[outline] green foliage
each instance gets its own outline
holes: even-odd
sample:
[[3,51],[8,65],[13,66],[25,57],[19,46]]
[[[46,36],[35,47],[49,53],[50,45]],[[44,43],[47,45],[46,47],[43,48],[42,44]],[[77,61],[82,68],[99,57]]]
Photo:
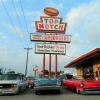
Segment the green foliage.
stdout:
[[2,69],[0,69],[0,75],[2,75]]
[[[48,70],[44,70],[44,74],[49,74]],[[61,70],[57,72],[58,76],[62,71]],[[53,71],[50,72],[52,73],[50,74],[55,75],[55,72]],[[42,71],[41,70],[41,72],[42,72]]]
[[15,73],[15,71],[8,71],[10,72],[6,72],[9,73]]
[[[44,70],[44,74],[48,74],[49,73],[48,70]],[[42,72],[42,71],[41,70],[41,72]]]

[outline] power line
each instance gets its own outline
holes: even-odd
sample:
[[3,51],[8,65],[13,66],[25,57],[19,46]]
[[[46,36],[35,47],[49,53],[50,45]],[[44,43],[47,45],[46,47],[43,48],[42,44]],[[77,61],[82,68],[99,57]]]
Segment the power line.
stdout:
[[21,40],[20,36],[19,36],[17,31],[12,20],[11,19],[10,15],[9,15],[7,10],[2,0],[1,1],[6,12],[11,22],[13,27],[14,27],[14,29],[16,32],[19,38],[19,39],[21,42],[23,46],[24,49],[24,45]]
[[[29,47],[28,44],[28,43],[23,30],[22,27],[22,26],[17,13],[13,0],[12,1],[13,4],[17,17],[18,20],[23,33],[28,47]],[[25,24],[26,22],[26,20],[24,16]],[[24,15],[24,13],[22,14]],[[26,25],[27,25],[28,24],[26,24]],[[28,29],[28,28],[27,27],[27,29]],[[31,61],[31,60],[30,59],[30,61]],[[33,63],[32,64],[33,66]]]
[[[26,27],[27,29],[28,34],[29,33],[27,24],[24,11],[21,0],[20,1],[20,2],[23,14],[25,22]],[[32,48],[32,43],[31,46]],[[32,58],[33,56],[34,56],[33,54]],[[33,59],[34,59],[35,58],[33,58]]]
[[76,58],[78,57],[74,57],[67,55],[65,55],[63,56],[67,56],[71,58]]
[[27,47],[28,45],[27,40],[24,33],[21,23],[16,10],[13,0],[12,1],[12,3],[14,7],[17,17],[18,20],[21,28],[26,41]]
[[20,1],[20,2],[23,14],[25,23],[27,30],[28,34],[29,33],[26,20],[23,8],[21,0]]
[[20,41],[21,41],[23,47],[24,49],[24,45],[20,37],[21,36],[19,36],[17,31],[11,18],[4,4],[2,0],[1,1],[6,12],[11,22],[13,27],[14,27],[14,29],[18,36]]

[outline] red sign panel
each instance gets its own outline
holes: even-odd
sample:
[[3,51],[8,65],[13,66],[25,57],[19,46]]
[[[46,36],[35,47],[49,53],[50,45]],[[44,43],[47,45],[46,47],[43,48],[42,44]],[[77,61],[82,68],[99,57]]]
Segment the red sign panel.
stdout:
[[34,71],[38,71],[38,67],[34,67],[33,70]]

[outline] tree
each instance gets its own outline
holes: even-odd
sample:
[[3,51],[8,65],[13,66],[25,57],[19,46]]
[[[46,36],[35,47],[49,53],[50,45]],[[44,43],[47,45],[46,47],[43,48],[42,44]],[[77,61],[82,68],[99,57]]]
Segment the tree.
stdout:
[[[48,70],[44,70],[44,74],[48,74],[49,73]],[[41,72],[42,72],[42,71],[41,70]]]
[[9,73],[15,73],[15,71],[8,71],[10,72],[6,72]]
[[2,75],[2,69],[0,69],[0,75]]

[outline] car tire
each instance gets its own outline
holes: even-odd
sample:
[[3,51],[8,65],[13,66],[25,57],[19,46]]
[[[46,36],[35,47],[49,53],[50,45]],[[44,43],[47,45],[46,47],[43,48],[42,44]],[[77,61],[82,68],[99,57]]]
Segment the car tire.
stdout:
[[19,86],[17,93],[18,94],[21,92],[21,88]]
[[29,85],[29,88],[31,88],[31,85]]
[[76,87],[76,93],[79,94],[80,94],[80,92]]
[[38,95],[38,91],[36,89],[35,91],[35,95]]

